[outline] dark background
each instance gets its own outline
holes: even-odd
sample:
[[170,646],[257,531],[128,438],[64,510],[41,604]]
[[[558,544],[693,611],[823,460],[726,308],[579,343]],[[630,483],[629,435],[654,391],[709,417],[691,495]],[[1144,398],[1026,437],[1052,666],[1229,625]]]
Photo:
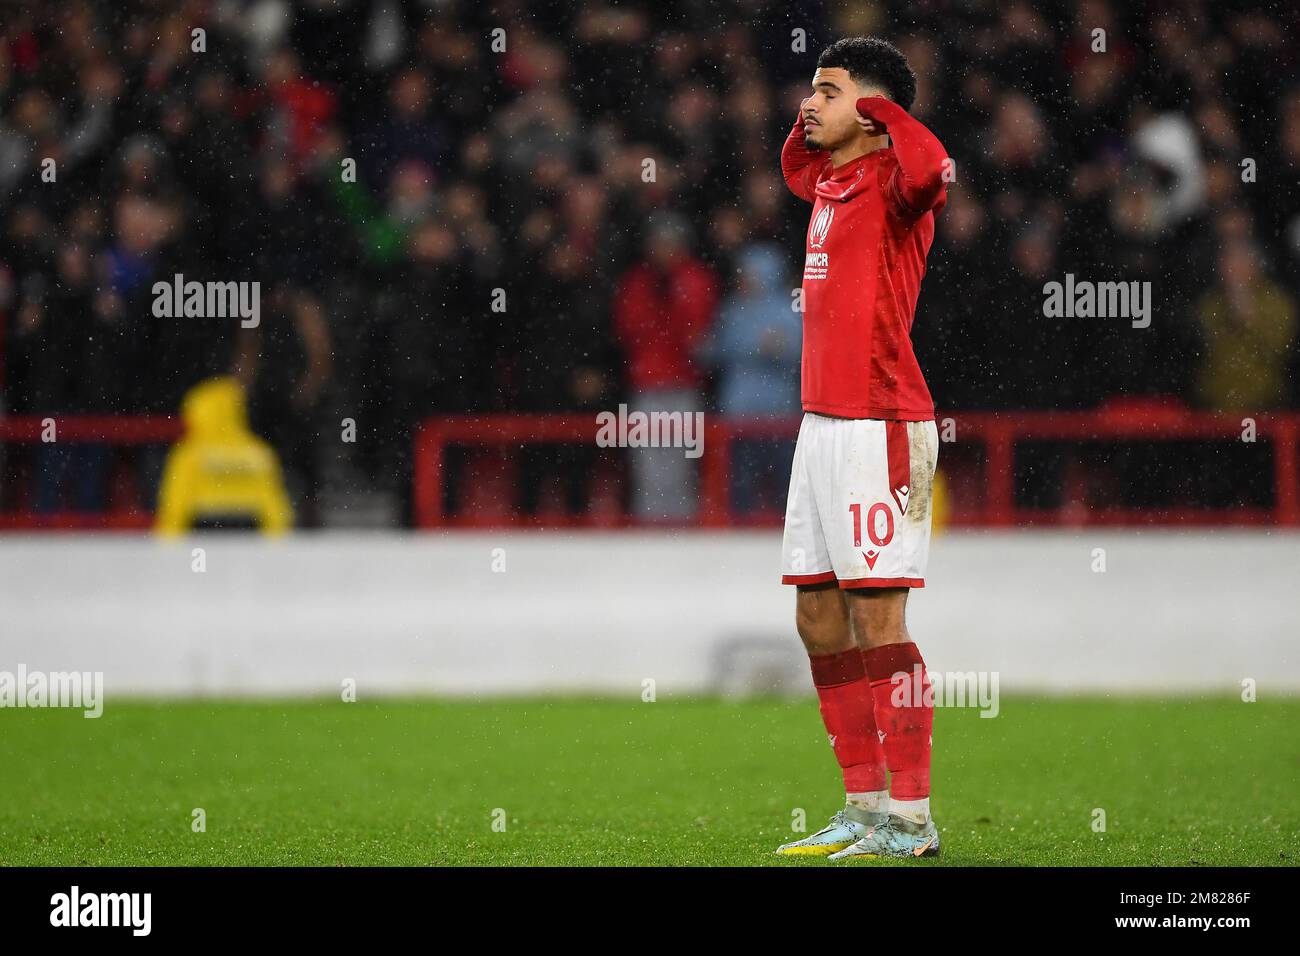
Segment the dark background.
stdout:
[[[1091,408],[1134,398],[1253,415],[1298,405],[1296,303],[1300,290],[1300,98],[1294,4],[1077,2],[675,3],[262,2],[48,2],[0,9],[0,410],[15,415],[174,413],[185,390],[208,375],[235,372],[247,385],[254,427],[281,451],[303,522],[314,523],[323,486],[351,494],[384,489],[405,501],[413,424],[434,413],[607,410],[647,385],[677,385],[731,415],[720,395],[746,355],[700,343],[738,292],[748,254],[774,243],[786,266],[778,299],[798,285],[808,207],[787,193],[777,155],[824,46],[841,35],[880,34],[900,44],[921,78],[916,112],[958,161],[914,325],[914,342],[941,410]],[[179,272],[189,279],[262,282],[262,327],[242,332],[234,322],[153,318],[151,283]],[[1135,331],[1127,319],[1044,319],[1042,285],[1070,273],[1097,281],[1151,281],[1153,326]],[[16,473],[54,508],[69,474],[81,476],[76,507],[106,508],[108,463],[91,452],[78,463],[43,462]],[[702,305],[701,330],[654,329],[669,350],[648,381],[636,370],[643,329],[685,302]],[[585,473],[588,458],[559,454],[549,463],[567,476]],[[341,417],[361,424],[356,446],[336,441]],[[58,183],[41,183],[41,158],[58,160]],[[149,495],[158,470],[142,455],[139,478]],[[648,238],[671,233],[675,246],[649,254]],[[357,160],[357,183],[340,181],[342,158]],[[206,29],[206,53],[190,51],[193,27]],[[1106,29],[1106,53],[1091,52],[1092,29]],[[507,311],[490,309],[495,288],[507,290]],[[506,52],[491,51],[493,29],[506,30]],[[791,51],[793,29],[806,30],[806,52]],[[643,159],[656,160],[656,182],[642,181]],[[1255,160],[1256,182],[1243,182],[1241,162]]]

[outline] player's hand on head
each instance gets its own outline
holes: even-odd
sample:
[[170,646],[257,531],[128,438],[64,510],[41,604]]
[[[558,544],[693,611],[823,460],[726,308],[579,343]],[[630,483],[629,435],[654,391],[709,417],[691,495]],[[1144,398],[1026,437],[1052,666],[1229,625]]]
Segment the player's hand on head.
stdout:
[[857,112],[856,118],[859,126],[869,135],[874,136],[886,135],[887,130],[886,124],[864,113],[864,107],[869,108],[872,101],[876,100],[885,101],[883,97],[862,97],[856,102]]
[[860,115],[855,118],[859,126],[868,136],[880,136],[885,134],[885,127],[876,121]]

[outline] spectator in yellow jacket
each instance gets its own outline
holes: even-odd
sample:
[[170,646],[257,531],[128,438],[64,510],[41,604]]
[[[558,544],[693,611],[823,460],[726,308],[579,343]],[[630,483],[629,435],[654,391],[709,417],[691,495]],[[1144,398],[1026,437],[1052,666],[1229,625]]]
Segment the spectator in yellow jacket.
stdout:
[[1296,305],[1292,297],[1261,270],[1259,250],[1244,241],[1233,241],[1219,256],[1219,283],[1200,299],[1197,310],[1204,342],[1196,383],[1198,401],[1210,410],[1255,412],[1284,405],[1288,397],[1287,373],[1296,336]]
[[254,518],[264,533],[282,533],[292,525],[292,511],[283,483],[279,462],[272,447],[249,430],[243,391],[235,378],[221,377],[201,382],[186,395],[181,408],[187,435],[169,451],[161,486],[155,530],[164,535],[182,535],[196,520],[206,516],[241,516]]

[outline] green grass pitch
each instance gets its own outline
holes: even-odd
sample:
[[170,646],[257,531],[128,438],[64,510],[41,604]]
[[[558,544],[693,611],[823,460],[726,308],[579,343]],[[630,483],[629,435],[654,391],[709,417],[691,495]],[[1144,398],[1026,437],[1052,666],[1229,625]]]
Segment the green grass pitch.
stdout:
[[[653,703],[607,699],[293,701],[289,702],[110,702],[98,721],[60,710],[0,710],[0,865],[712,865],[879,866],[893,861],[837,863],[772,857],[773,847],[791,838],[796,809],[805,810],[810,833],[843,803],[838,773],[813,700],[661,698]],[[994,720],[969,709],[936,710],[933,809],[945,844],[943,858],[900,865],[1293,865],[1300,822],[1300,700],[1041,698],[1006,697]],[[206,812],[206,832],[192,832],[192,809]],[[1106,812],[1106,832],[1092,829],[1096,807]]]

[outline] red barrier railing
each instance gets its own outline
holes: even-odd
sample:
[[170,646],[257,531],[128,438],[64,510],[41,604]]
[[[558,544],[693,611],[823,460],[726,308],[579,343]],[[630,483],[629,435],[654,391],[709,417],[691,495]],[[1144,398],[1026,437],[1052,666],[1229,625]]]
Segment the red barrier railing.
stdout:
[[[950,504],[949,523],[956,526],[1005,527],[1043,524],[1130,525],[1261,525],[1300,526],[1300,413],[1263,414],[1253,419],[1256,438],[1272,445],[1272,507],[1142,509],[1080,505],[1077,501],[1058,509],[1029,509],[1015,504],[1015,447],[1024,441],[1103,442],[1221,441],[1242,439],[1243,415],[1193,412],[1170,406],[1134,406],[1082,412],[938,413],[941,469],[949,476]],[[417,526],[621,526],[635,523],[624,512],[526,518],[513,509],[491,515],[473,511],[449,516],[444,509],[446,450],[453,445],[502,450],[539,443],[594,444],[598,428],[594,415],[536,416],[490,415],[431,418],[421,425],[414,438],[414,512]],[[780,524],[780,514],[735,515],[730,502],[731,445],[737,438],[794,437],[799,419],[731,421],[710,415],[706,417],[703,456],[699,459],[700,507],[692,524],[708,527]],[[47,416],[55,421],[58,441],[129,446],[172,443],[184,432],[180,419],[162,416]],[[146,529],[153,516],[140,507],[117,508],[103,513],[0,511],[0,529]],[[0,444],[40,444],[46,433],[46,416],[0,417]],[[954,481],[952,467],[954,453],[966,453],[966,474]],[[977,499],[963,491],[983,492]]]
[[[1081,412],[939,413],[942,463],[956,449],[970,448],[982,462],[982,499],[974,503],[951,487],[950,525],[994,528],[1044,524],[1115,525],[1300,525],[1300,465],[1297,460],[1300,413],[1263,414],[1253,419],[1256,439],[1273,445],[1272,508],[1216,508],[1196,506],[1159,509],[1080,506],[1045,509],[1018,507],[1015,498],[1015,448],[1024,441],[1113,442],[1191,440],[1242,440],[1243,415],[1194,412],[1179,407],[1132,406]],[[616,520],[555,517],[538,520],[517,515],[446,514],[444,506],[446,448],[453,445],[500,449],[532,443],[594,443],[598,429],[594,416],[530,416],[492,415],[428,419],[414,438],[414,517],[418,527],[613,524],[632,523],[624,514]],[[709,528],[755,523],[735,516],[730,507],[730,445],[736,438],[795,437],[799,419],[739,422],[708,416],[699,473],[700,505],[694,524]],[[759,523],[780,523],[779,514]]]
[[[134,446],[172,443],[183,435],[183,424],[179,419],[166,416],[48,416],[0,416],[0,444],[39,445],[46,440],[49,422],[53,422],[56,440],[61,444],[82,443],[101,443],[113,446]],[[142,530],[150,528],[154,518],[149,511],[134,506],[93,513],[66,511],[39,513],[29,510],[0,510],[0,530]]]

